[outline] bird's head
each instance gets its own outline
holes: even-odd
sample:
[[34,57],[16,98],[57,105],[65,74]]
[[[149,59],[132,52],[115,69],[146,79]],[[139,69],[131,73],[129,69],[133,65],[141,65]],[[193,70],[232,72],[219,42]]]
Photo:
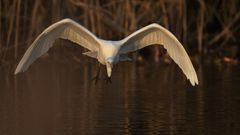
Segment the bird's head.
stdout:
[[107,73],[108,77],[111,77],[112,70],[114,61],[114,58],[112,57],[110,57],[106,59],[106,63]]

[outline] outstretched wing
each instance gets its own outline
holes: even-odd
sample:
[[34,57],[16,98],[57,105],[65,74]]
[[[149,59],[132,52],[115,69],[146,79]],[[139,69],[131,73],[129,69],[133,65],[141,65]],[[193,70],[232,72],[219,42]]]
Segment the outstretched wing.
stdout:
[[147,46],[157,44],[162,45],[166,49],[170,56],[177,65],[181,68],[183,72],[190,81],[193,86],[198,83],[198,79],[196,73],[188,55],[182,45],[173,34],[166,29],[161,26],[157,24],[151,24],[135,32],[124,39],[123,39],[122,43],[123,43],[120,49],[120,53],[124,54],[130,52],[143,48]]
[[70,19],[64,19],[50,26],[46,29],[39,35],[28,49],[21,60],[17,67],[15,71],[15,74],[26,71],[31,64],[39,57],[41,56],[48,51],[50,47],[52,47],[55,40],[59,38],[61,38],[69,40],[75,43],[80,45],[85,48],[86,48],[92,52],[97,52],[99,49],[99,42],[97,37],[92,34],[92,33],[82,26],[74,21]]

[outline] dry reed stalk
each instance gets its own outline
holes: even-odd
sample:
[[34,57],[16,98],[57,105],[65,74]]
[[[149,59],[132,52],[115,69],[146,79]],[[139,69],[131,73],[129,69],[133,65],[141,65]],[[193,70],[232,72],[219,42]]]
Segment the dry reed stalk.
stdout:
[[198,52],[201,53],[203,49],[203,43],[202,45],[203,37],[204,22],[205,8],[205,4],[204,0],[198,0],[198,1],[200,5],[200,9],[197,21],[197,24],[198,28],[197,26],[198,40]]
[[28,29],[29,29],[28,35],[27,39],[28,39],[27,43],[28,45],[31,38],[32,40],[32,37],[34,30],[37,30],[33,28],[36,28],[37,24],[37,17],[38,15],[37,14],[39,10],[41,4],[39,0],[36,0],[34,3],[34,5],[32,11],[30,24]]
[[165,0],[162,0],[160,4],[161,10],[162,8],[163,15],[162,16],[163,20],[163,24],[168,30],[169,26],[169,22],[166,9],[166,5],[164,1]]
[[232,28],[235,23],[239,21],[240,17],[240,12],[239,12],[234,16],[233,20],[232,18],[230,22],[229,20],[229,24],[225,24],[221,27],[223,27],[222,31],[218,34],[211,40],[210,41],[210,42],[208,43],[213,44],[220,40],[221,38],[226,37],[231,34],[231,30],[232,31],[231,29],[236,30],[234,29],[236,28]]
[[[95,13],[92,7],[90,10],[89,8],[89,15],[91,27],[92,32],[95,33],[96,33],[95,19],[94,15]],[[94,7],[94,0],[90,0],[90,6],[93,7]]]
[[[97,33],[99,37],[102,37],[102,31],[103,33],[102,29],[103,25],[102,26],[102,21],[101,20],[102,16],[101,12],[97,12],[96,15],[96,21],[98,22],[97,25],[97,32],[99,33]],[[98,9],[102,8],[100,6],[100,1],[98,0],[96,0],[96,8]]]
[[129,15],[130,23],[129,30],[131,31],[135,31],[137,26],[136,27],[137,24],[136,15],[134,10],[135,6],[135,2],[133,1],[131,2],[129,2],[129,10],[131,11]]
[[6,45],[8,46],[10,43],[10,41],[12,33],[14,26],[13,28],[15,16],[15,11],[17,3],[17,1],[15,0],[13,3],[13,4],[9,9],[10,18],[8,23],[9,25],[7,33],[7,40]]
[[[15,8],[17,4],[17,2],[15,1],[11,4],[7,3],[6,7],[7,6],[6,8],[5,6],[5,10],[8,11],[5,13],[8,13],[10,17],[10,18],[11,19],[7,20],[8,26],[7,24],[7,29],[8,31],[6,33],[7,38],[6,43],[6,47],[9,47],[11,38],[12,36],[14,25],[13,27],[14,23],[15,13]],[[7,50],[5,53],[4,51],[1,57],[1,60],[4,60],[7,54]]]
[[130,8],[129,0],[126,0],[125,2],[125,6],[123,6],[123,13],[126,13],[122,16],[124,16],[124,20],[123,24],[124,22],[124,27],[125,31],[124,36],[129,35],[129,31],[125,30],[128,29],[129,24],[128,15],[128,13],[129,15],[131,11]]
[[[2,41],[3,37],[2,26],[2,21],[0,20],[0,51],[3,46],[2,42],[4,41]],[[2,1],[0,1],[0,19],[1,19],[2,15],[3,17],[2,6]],[[0,58],[1,58],[1,52],[0,54]],[[0,59],[0,60],[1,60],[2,59]]]
[[[32,36],[41,31],[47,26],[44,25],[60,20],[63,16],[72,18],[77,21],[78,21],[102,38],[111,39],[120,39],[130,34],[135,30],[154,22],[161,24],[177,35],[184,43],[185,46],[188,39],[192,45],[196,41],[199,45],[197,46],[190,47],[198,50],[198,52],[203,52],[209,45],[203,45],[203,42],[215,44],[222,40],[223,43],[238,42],[239,30],[240,25],[239,22],[240,20],[239,1],[235,0],[223,1],[208,1],[200,0],[196,1],[178,0],[145,1],[137,0],[108,0],[104,1],[100,0],[75,0],[65,1],[53,0],[50,6],[42,1],[20,0],[14,0],[10,1],[6,0],[0,0],[0,19],[1,17],[0,25],[1,33],[0,38],[0,49],[7,50],[6,48],[15,48],[15,52],[13,56],[16,57],[18,54],[19,43],[24,43],[29,46],[30,42],[26,43],[26,39],[32,42]],[[216,23],[220,23],[220,29],[216,28],[215,27],[214,32],[207,29]],[[0,59],[4,59],[3,55],[7,54],[1,50]],[[187,5],[195,5],[200,4],[199,8]],[[154,48],[154,51],[158,51],[159,48]],[[192,35],[189,40],[188,35]],[[51,15],[47,14],[50,10]],[[191,37],[197,37],[196,39]]]
[[183,29],[183,42],[186,46],[188,33],[187,17],[187,4],[186,0],[183,0],[182,4],[183,2],[183,15],[182,13],[183,17],[182,16],[183,20],[182,27]]
[[177,10],[178,11],[176,15],[176,17],[178,21],[176,22],[177,24],[175,28],[176,30],[176,34],[178,35],[175,35],[179,38],[182,38],[182,33],[183,35],[182,28],[182,24],[183,20],[182,22],[183,18],[183,0],[180,0],[176,1],[176,6],[178,7]]
[[[143,24],[144,22],[143,21],[147,20],[146,17],[148,13],[149,15],[149,12],[151,9],[152,2],[150,1],[148,2],[144,1],[142,2],[138,2],[138,6],[140,6],[139,10],[136,14],[136,16],[137,24],[140,25],[142,21]],[[160,5],[162,4],[160,3],[159,3]],[[159,1],[162,2],[164,1]]]
[[24,38],[26,38],[28,33],[27,33],[26,29],[28,28],[28,21],[25,17],[29,15],[28,8],[29,10],[28,1],[26,0],[22,1],[24,2],[23,6],[25,6],[21,9],[25,10],[23,12],[23,16],[22,14],[21,19],[22,17],[20,25],[22,26],[21,29],[22,27],[21,32],[22,30],[21,37],[22,39],[23,37],[24,41],[23,43],[25,44],[28,43],[24,40],[27,40]]
[[19,37],[19,27],[20,23],[19,25],[20,17],[21,6],[20,8],[21,5],[21,0],[18,0],[17,2],[16,17],[16,21],[15,34],[16,32],[15,36],[15,40],[14,47],[15,45],[14,58],[16,59],[18,55],[18,51]]
[[51,7],[52,11],[51,10],[52,14],[51,17],[52,23],[53,23],[60,20],[61,16],[61,9],[60,11],[61,7],[61,0],[52,0],[52,9]]

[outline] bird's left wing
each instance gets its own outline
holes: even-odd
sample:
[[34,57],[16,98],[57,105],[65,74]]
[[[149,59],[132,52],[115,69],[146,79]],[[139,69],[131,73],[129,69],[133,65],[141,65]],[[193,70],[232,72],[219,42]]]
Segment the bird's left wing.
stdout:
[[43,55],[45,53],[52,47],[55,40],[59,38],[61,38],[69,40],[85,48],[86,48],[92,52],[97,52],[99,49],[99,41],[97,37],[92,34],[92,33],[82,26],[74,21],[70,19],[64,19],[50,26],[46,29],[39,35],[28,49],[19,63],[15,71],[15,74],[26,71],[31,64],[39,57]]
[[122,41],[122,45],[120,49],[120,53],[122,54],[126,54],[126,53],[138,50],[147,46],[156,44],[161,45],[166,49],[170,56],[177,65],[181,68],[183,72],[190,81],[193,86],[198,83],[198,79],[196,73],[188,55],[182,45],[173,34],[166,29],[161,26],[157,24],[151,24],[133,33],[124,39]]

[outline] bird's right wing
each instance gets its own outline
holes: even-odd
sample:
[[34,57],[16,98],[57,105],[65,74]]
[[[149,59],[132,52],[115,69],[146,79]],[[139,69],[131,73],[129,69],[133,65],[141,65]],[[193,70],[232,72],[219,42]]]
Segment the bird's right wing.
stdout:
[[53,24],[43,31],[35,40],[25,53],[23,57],[19,63],[15,71],[15,74],[26,71],[31,64],[39,57],[43,55],[45,53],[52,47],[55,40],[59,38],[66,39],[71,41],[82,46],[82,47],[86,48],[92,52],[97,52],[99,49],[100,44],[98,38],[92,34],[92,33],[82,26],[74,21],[70,19],[65,19]]

